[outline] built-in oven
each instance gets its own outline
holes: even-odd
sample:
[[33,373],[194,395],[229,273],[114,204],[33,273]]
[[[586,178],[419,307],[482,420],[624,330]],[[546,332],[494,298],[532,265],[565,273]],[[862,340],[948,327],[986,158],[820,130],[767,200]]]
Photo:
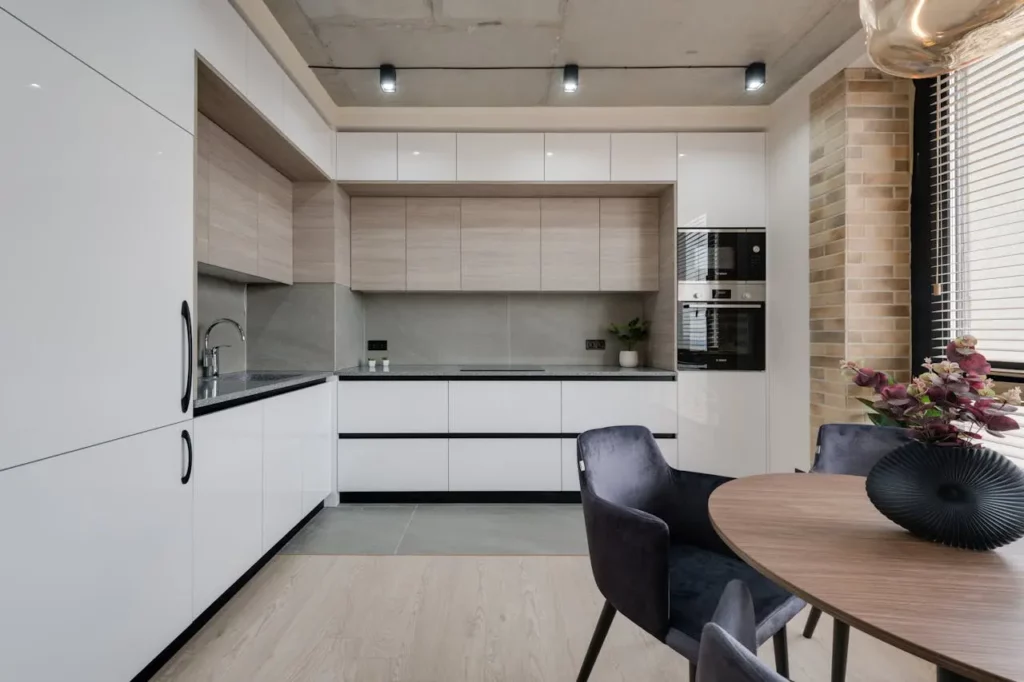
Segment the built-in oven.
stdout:
[[764,283],[752,284],[725,283],[703,284],[679,282],[678,291],[677,340],[678,364],[679,370],[734,370],[763,371],[765,367],[765,287]]
[[766,278],[765,249],[765,231],[761,229],[721,229],[713,230],[684,228],[677,231],[677,258],[678,280],[682,282],[763,282]]

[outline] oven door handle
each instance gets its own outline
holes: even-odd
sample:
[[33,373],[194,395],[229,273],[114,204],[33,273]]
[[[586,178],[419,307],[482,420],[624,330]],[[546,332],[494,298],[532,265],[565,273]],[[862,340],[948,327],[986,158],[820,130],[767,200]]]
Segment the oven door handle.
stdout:
[[683,308],[710,309],[759,309],[764,307],[764,303],[744,304],[731,304],[723,303],[719,304],[711,303],[689,303],[683,302]]

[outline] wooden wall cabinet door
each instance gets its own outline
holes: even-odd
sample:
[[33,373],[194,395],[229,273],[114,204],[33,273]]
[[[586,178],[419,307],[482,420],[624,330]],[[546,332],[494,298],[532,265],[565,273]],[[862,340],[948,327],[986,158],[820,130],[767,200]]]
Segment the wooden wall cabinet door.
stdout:
[[659,275],[659,202],[657,198],[600,198],[600,287],[602,291],[657,291]]
[[462,198],[461,261],[463,291],[536,291],[540,289],[540,199],[522,198]]
[[205,132],[209,134],[208,157],[209,191],[209,230],[207,259],[210,264],[248,275],[258,275],[259,251],[258,220],[258,188],[260,163],[258,157],[217,126],[200,115],[201,135]]
[[599,198],[543,198],[541,202],[541,289],[545,291],[599,291],[600,259],[600,221]]
[[457,290],[461,289],[461,246],[460,242],[461,200],[457,198],[423,198],[409,197],[406,201],[406,262],[407,291],[436,291]]
[[406,199],[390,197],[352,197],[351,202],[351,221],[352,271],[351,275],[352,289],[366,291],[404,291],[406,287]]
[[292,207],[293,192],[292,184],[289,180],[266,164],[261,165],[259,176],[257,221],[258,227],[258,276],[287,284],[293,283],[293,238]]

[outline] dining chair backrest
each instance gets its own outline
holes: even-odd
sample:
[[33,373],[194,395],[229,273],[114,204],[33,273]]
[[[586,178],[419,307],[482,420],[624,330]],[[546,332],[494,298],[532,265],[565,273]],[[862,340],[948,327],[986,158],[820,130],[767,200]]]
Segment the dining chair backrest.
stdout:
[[586,506],[586,494],[591,494],[611,503],[643,511],[660,517],[668,505],[666,497],[673,495],[672,471],[664,459],[651,432],[643,426],[614,426],[584,432],[577,440],[577,454],[580,484]]
[[711,621],[706,624],[702,631],[699,649],[696,682],[785,682],[785,678],[774,671],[756,656],[756,634],[754,610],[750,591],[741,580],[733,580],[726,586]]
[[874,465],[884,457],[913,439],[905,429],[893,427],[881,427],[868,424],[850,424],[834,423],[823,425],[819,428],[815,461],[811,471],[817,473],[841,474],[867,476]]

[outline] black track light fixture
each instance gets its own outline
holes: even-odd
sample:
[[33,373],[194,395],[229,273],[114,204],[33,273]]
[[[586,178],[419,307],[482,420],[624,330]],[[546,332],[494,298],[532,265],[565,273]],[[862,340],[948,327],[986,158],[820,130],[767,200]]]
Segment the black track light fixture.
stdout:
[[747,66],[745,72],[745,90],[748,92],[755,92],[763,88],[766,83],[766,64],[763,62],[755,62]]
[[397,92],[397,71],[395,66],[391,64],[382,64],[379,68],[379,79],[381,91],[387,94],[391,94]]
[[575,64],[566,64],[563,69],[563,91],[566,93],[574,93],[578,91],[579,87],[579,67]]

